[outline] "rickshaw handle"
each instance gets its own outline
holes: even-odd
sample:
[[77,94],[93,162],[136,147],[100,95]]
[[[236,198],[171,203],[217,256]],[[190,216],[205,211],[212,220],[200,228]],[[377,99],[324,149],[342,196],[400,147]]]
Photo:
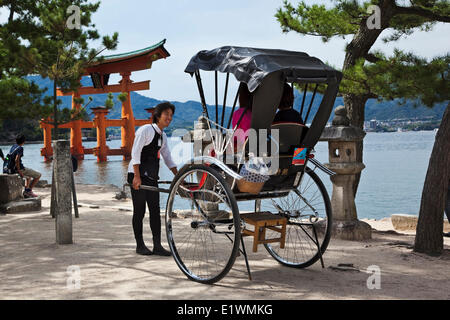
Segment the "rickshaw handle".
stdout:
[[337,174],[333,171],[324,166],[324,165],[314,158],[310,158],[309,161],[318,168],[327,174],[331,176],[333,176]]
[[[170,189],[160,188],[152,186],[142,185],[140,185],[140,190],[154,191],[157,192],[170,193]],[[131,188],[133,186],[127,183],[123,185],[125,186],[123,187],[128,186]]]

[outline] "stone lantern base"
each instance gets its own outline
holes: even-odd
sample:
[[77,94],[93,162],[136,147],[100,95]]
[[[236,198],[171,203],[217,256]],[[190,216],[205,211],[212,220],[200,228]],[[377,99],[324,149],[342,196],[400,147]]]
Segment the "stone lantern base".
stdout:
[[367,240],[371,239],[372,233],[372,229],[370,225],[364,222],[357,220],[349,221],[345,221],[333,220],[333,223],[331,233],[331,237],[340,239],[345,240],[352,240],[356,241]]

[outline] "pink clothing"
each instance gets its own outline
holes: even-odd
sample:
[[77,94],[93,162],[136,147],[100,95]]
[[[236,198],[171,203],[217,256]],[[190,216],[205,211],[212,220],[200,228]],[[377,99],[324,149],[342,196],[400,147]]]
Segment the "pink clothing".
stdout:
[[[250,129],[251,125],[251,110],[247,110],[241,121],[239,127],[236,129],[242,129],[235,132],[235,136],[237,137],[237,141],[239,144],[243,144],[248,134],[248,129]],[[232,118],[232,124],[233,128],[235,127],[245,109],[246,108],[240,108],[234,112]]]

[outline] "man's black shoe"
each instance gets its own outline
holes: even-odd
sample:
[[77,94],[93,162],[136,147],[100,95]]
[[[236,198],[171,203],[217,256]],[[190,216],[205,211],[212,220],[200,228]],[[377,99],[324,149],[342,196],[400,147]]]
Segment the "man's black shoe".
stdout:
[[141,247],[137,247],[136,249],[136,253],[140,255],[152,255],[153,253],[152,251],[145,246]]
[[157,246],[159,247],[154,247],[153,252],[154,255],[166,256],[170,256],[173,254],[169,251],[168,251],[161,246]]

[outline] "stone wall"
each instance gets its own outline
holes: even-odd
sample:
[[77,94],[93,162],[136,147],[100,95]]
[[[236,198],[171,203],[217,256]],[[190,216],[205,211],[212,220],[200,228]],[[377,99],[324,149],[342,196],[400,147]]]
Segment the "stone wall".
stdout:
[[0,174],[0,213],[3,214],[19,213],[28,212],[41,211],[41,199],[37,198],[23,199],[23,179],[17,174],[10,175],[6,174]]
[[4,204],[13,201],[21,200],[23,197],[22,193],[23,191],[22,179],[16,174],[12,175],[4,174],[0,174],[0,204]]

